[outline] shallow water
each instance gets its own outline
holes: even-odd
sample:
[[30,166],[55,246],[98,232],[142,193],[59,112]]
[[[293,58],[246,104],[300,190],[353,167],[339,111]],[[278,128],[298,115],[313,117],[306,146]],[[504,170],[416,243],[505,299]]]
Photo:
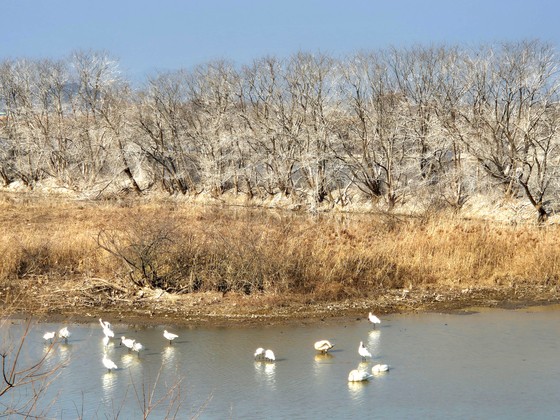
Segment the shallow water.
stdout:
[[[57,418],[139,418],[153,389],[152,418],[162,418],[175,412],[167,413],[173,397],[165,392],[180,382],[175,402],[180,402],[176,418],[306,418],[540,418],[557,418],[559,405],[557,393],[560,377],[558,359],[560,343],[560,308],[531,308],[517,311],[505,310],[483,311],[467,315],[445,314],[394,315],[382,317],[382,325],[373,331],[366,319],[304,325],[220,328],[167,328],[180,335],[171,346],[162,337],[164,327],[138,327],[122,324],[114,325],[116,335],[135,338],[146,347],[140,354],[130,353],[115,339],[106,352],[120,368],[109,374],[101,363],[104,348],[101,342],[103,336],[99,324],[84,325],[68,324],[72,334],[68,344],[58,343],[49,362],[52,367],[61,362],[64,366],[41,400],[43,405],[52,402],[48,415]],[[47,347],[42,338],[44,332],[61,328],[60,324],[34,323],[24,346],[22,361],[29,363],[42,355]],[[392,370],[365,383],[347,383],[349,370],[357,368],[370,370],[375,363],[388,363]],[[2,326],[0,350],[4,351],[21,336],[25,321],[16,321]],[[257,347],[273,348],[277,358],[275,363],[254,362],[252,355]],[[312,344],[319,339],[328,339],[336,345],[328,356],[318,355]],[[374,358],[363,363],[357,352],[360,340],[364,341]]]

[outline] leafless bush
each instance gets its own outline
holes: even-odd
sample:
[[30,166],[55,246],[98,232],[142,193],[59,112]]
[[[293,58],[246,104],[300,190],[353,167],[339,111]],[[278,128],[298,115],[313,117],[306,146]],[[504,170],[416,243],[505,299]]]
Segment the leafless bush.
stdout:
[[148,386],[143,381],[140,390],[132,380],[132,385],[137,402],[141,409],[144,420],[148,419],[154,410],[159,407],[166,406],[164,419],[173,419],[177,417],[182,404],[181,389],[181,379],[166,388],[165,394],[158,398],[156,398],[156,392],[161,376],[161,368],[160,368],[152,386]]
[[[27,418],[42,418],[46,416],[50,407],[55,401],[44,401],[45,394],[52,381],[56,379],[58,370],[62,367],[62,362],[50,367],[48,362],[53,354],[56,341],[50,344],[43,355],[30,363],[24,362],[23,357],[24,348],[28,343],[28,336],[31,324],[31,319],[26,322],[24,330],[20,337],[14,341],[4,339],[0,351],[2,375],[2,379],[0,383],[0,417],[10,417],[15,416]],[[0,321],[0,327],[8,321],[4,319]]]
[[171,288],[178,274],[175,261],[177,246],[176,227],[172,216],[159,214],[157,218],[137,216],[133,216],[121,226],[110,229],[102,229],[97,236],[97,242],[98,246],[109,253],[120,261],[124,267],[127,276],[133,284],[139,287],[161,288],[166,290]]

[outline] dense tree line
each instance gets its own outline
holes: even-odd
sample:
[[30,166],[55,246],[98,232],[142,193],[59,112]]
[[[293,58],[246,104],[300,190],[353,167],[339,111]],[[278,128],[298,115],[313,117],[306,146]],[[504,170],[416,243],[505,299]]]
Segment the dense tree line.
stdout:
[[423,195],[442,205],[460,207],[474,194],[499,193],[506,197],[525,197],[543,220],[554,209],[559,197],[560,146],[558,100],[558,61],[554,47],[538,40],[472,48],[452,47],[417,47],[365,52],[341,59],[322,54],[297,53],[286,59],[265,56],[242,68],[226,61],[211,62],[192,69],[155,74],[137,89],[121,76],[117,62],[105,53],[80,51],[63,60],[3,60],[0,65],[0,176],[5,187],[17,181],[32,189],[46,178],[78,191],[99,194],[120,189],[139,194],[152,190],[163,190],[171,194],[210,194],[217,196],[231,192],[256,197],[283,195],[313,206],[328,202],[347,206],[359,199],[374,200],[389,209]]

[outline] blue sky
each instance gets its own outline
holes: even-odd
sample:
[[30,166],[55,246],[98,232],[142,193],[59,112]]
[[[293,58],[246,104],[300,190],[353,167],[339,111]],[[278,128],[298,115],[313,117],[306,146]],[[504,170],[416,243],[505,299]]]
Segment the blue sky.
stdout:
[[341,56],[361,50],[373,50],[393,46],[453,44],[466,45],[537,38],[560,46],[560,3],[556,0],[512,0],[508,1],[476,0],[340,0],[280,0],[276,1],[226,0],[171,1],[167,0],[89,0],[0,0],[0,59],[25,57],[38,58],[63,58],[76,49],[106,51],[119,60],[122,69],[129,78],[139,80],[155,71],[187,68],[216,59],[229,59],[238,64],[249,64],[254,59],[269,55],[283,58],[297,51],[320,52]]

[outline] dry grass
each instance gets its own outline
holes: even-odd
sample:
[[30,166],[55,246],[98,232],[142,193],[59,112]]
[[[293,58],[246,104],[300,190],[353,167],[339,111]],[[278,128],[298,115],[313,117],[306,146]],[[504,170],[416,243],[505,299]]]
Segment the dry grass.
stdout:
[[[318,300],[334,300],[357,296],[368,297],[383,289],[410,288],[429,285],[453,288],[484,287],[527,283],[544,285],[557,284],[560,270],[560,249],[556,245],[560,228],[553,225],[544,227],[507,225],[478,221],[468,221],[446,217],[418,219],[383,215],[330,215],[315,217],[286,212],[193,206],[167,202],[127,204],[30,201],[25,203],[6,199],[0,203],[0,286],[11,289],[41,281],[62,282],[68,278],[99,278],[132,293],[142,287],[160,288],[169,292],[182,293],[211,291],[279,295],[288,293],[306,295]],[[111,287],[99,288],[99,293],[110,293]]]

